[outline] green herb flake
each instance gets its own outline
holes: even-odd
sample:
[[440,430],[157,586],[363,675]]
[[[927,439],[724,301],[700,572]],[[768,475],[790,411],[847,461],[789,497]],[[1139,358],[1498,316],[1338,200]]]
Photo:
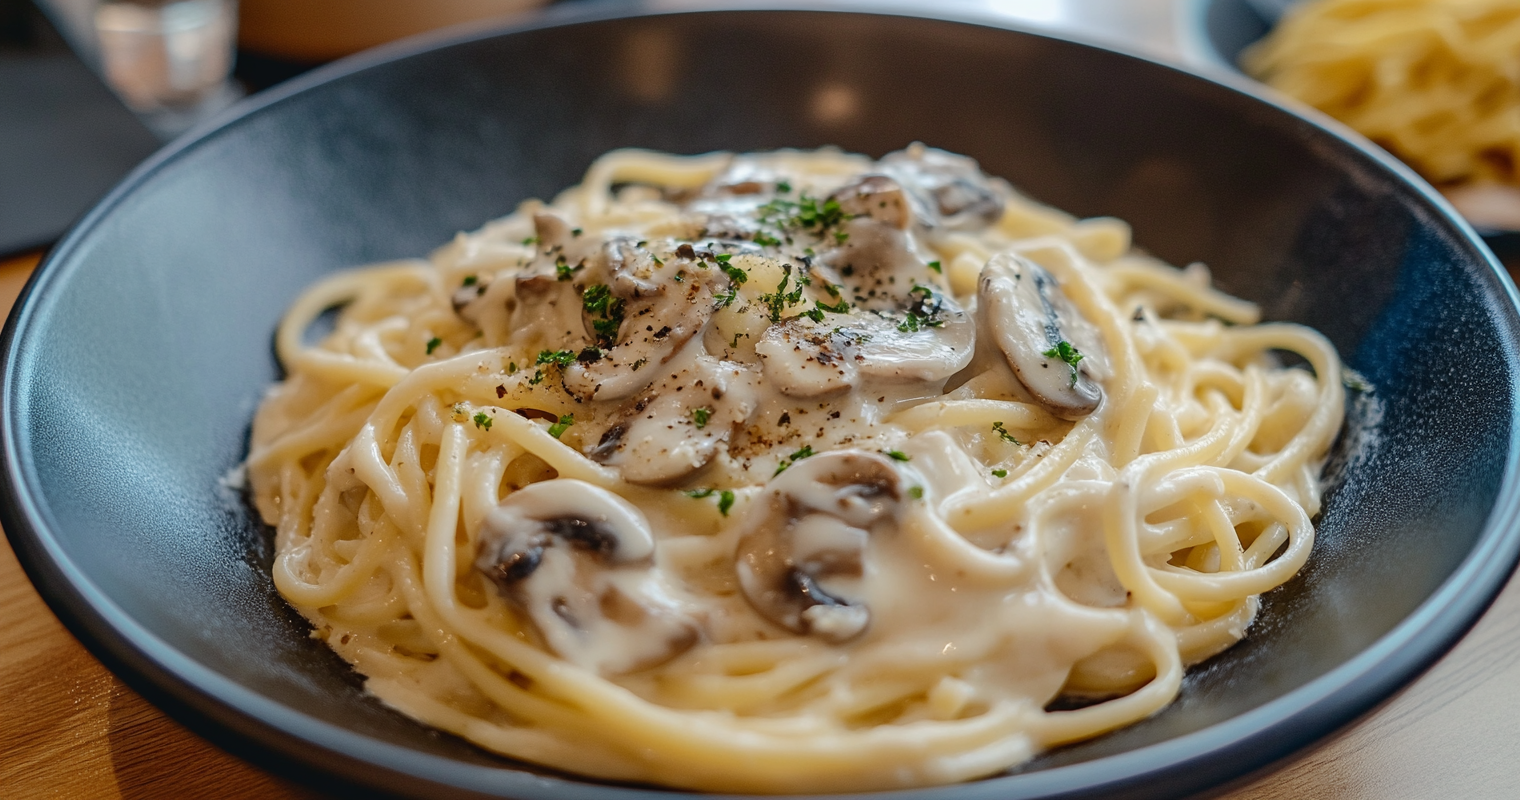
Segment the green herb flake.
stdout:
[[1022,444],[1004,427],[1004,422],[999,421],[992,423],[992,431],[998,434],[1003,441],[1016,445]]
[[571,233],[573,237],[580,237],[583,233],[583,229],[578,227],[572,229]]
[[444,342],[440,337],[433,337],[426,344],[426,355],[432,355],[435,350]]
[[927,263],[928,268],[939,274],[943,274],[941,262],[937,260],[933,261]]
[[843,244],[847,242],[849,238],[849,233],[842,231],[834,231],[833,236],[837,244]]
[[528,384],[534,386],[539,385],[543,380],[543,375],[542,370],[536,369],[532,378],[529,379]]
[[754,243],[763,247],[779,247],[783,244],[781,240],[761,232],[754,234],[753,239]]
[[478,275],[468,275],[463,280],[461,286],[464,287],[469,287],[477,285],[478,281]]
[[691,415],[694,426],[698,429],[704,429],[710,419],[712,412],[710,408],[700,407],[692,410]]
[[729,278],[733,286],[743,285],[749,277],[747,272],[739,267],[728,264],[726,256],[720,256],[720,261],[719,265],[722,270]]
[[515,374],[518,370],[518,366],[515,361],[513,362],[509,362],[507,373],[509,375]]
[[575,273],[583,269],[584,265],[580,264],[572,267],[562,258],[557,261],[555,267],[557,281],[564,282],[570,281]]
[[575,362],[576,358],[576,353],[571,350],[561,350],[557,351],[543,350],[537,355],[536,364],[541,365],[550,365],[557,366],[562,368]]
[[791,192],[792,188],[791,184],[785,180],[777,181],[776,188],[776,192],[780,194],[786,194]]
[[529,236],[520,241],[525,246],[529,246],[537,244],[539,240],[536,236]]
[[717,262],[724,264],[728,263],[731,259],[733,255],[724,253],[726,254],[719,254],[714,257]]
[[733,491],[729,490],[721,490],[718,508],[721,514],[726,517],[733,505],[735,500],[735,495]]
[[783,459],[772,476],[778,475],[796,462],[815,455],[811,445],[804,445],[803,447]]
[[990,471],[992,475],[998,478],[1006,478],[1009,472],[1005,469],[994,469]]
[[[849,313],[850,309],[849,303],[841,299],[839,302],[832,305],[824,303],[820,301],[814,301],[818,310],[838,314],[845,314]],[[837,290],[833,293],[837,296]]]
[[574,424],[574,419],[573,415],[566,415],[561,417],[557,423],[551,424],[546,431],[553,437],[557,439],[570,427]]
[[892,459],[897,461],[906,462],[910,461],[910,456],[898,450],[889,450],[884,452]]
[[1043,357],[1060,360],[1068,365],[1071,373],[1070,377],[1072,387],[1076,383],[1078,375],[1078,364],[1085,356],[1064,340],[1060,340],[1056,346],[1042,353]]
[[493,422],[493,418],[488,414],[482,411],[474,414],[473,421],[477,428],[489,431]]
[[618,332],[624,318],[625,304],[622,298],[613,297],[610,287],[603,284],[595,284],[585,288],[582,293],[583,307],[586,313],[592,317],[592,326],[599,346],[606,349],[615,345]]
[[632,367],[632,371],[638,371],[640,368],[648,363],[648,360],[644,358],[640,358],[633,363]]
[[923,488],[920,486],[913,486],[908,489],[908,496],[915,500],[923,499],[924,492]]
[[710,496],[716,491],[711,488],[700,488],[698,489],[688,490],[683,493],[690,498],[698,499],[702,499]]

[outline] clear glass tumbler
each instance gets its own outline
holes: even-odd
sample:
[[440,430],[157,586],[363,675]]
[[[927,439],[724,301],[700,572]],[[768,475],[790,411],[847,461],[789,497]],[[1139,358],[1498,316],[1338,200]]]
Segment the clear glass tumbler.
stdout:
[[101,62],[109,82],[127,104],[140,113],[168,112],[184,114],[231,94],[228,79],[233,61],[237,14],[236,0],[105,0],[95,9],[94,20],[100,46]]

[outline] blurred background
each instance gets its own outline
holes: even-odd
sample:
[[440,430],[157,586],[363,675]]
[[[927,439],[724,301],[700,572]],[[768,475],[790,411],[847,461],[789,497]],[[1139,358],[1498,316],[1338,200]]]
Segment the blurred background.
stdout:
[[[162,145],[251,94],[265,90],[320,65],[373,46],[446,26],[498,24],[557,0],[0,0],[0,265],[30,264],[128,171]],[[937,0],[932,7],[1066,31],[1171,58],[1186,58],[1189,27],[1203,0]],[[900,0],[861,3],[875,7],[911,4]],[[643,4],[680,6],[682,0],[654,0]]]

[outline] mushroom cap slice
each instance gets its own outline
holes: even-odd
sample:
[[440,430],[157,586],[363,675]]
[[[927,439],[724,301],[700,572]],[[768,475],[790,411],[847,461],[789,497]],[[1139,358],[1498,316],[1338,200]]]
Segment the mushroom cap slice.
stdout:
[[654,540],[644,516],[630,503],[605,489],[574,479],[556,479],[532,484],[509,495],[483,522],[478,533],[475,567],[497,585],[505,598],[528,616],[549,649],[567,661],[604,674],[623,674],[663,663],[697,642],[699,627],[653,571]]
[[693,358],[678,370],[666,365],[663,381],[610,428],[590,454],[596,461],[619,468],[625,481],[641,485],[664,486],[679,482],[709,464],[737,427],[747,422],[758,405],[758,377],[744,366],[703,355]]
[[907,230],[914,218],[912,205],[906,192],[896,180],[885,175],[869,174],[860,177],[835,191],[829,198],[838,202],[842,211],[854,217],[869,217],[881,223],[900,230]]
[[[572,364],[564,370],[564,388],[582,400],[621,400],[644,390],[657,378],[656,368],[672,358],[690,339],[705,328],[715,308],[712,284],[729,280],[720,270],[696,268],[691,260],[684,257],[660,263],[648,251],[627,239],[608,241],[603,254],[609,285],[598,291],[605,292],[606,310],[587,317],[585,330],[607,347],[599,358]],[[597,289],[587,286],[582,297],[588,300]],[[675,275],[684,271],[685,277],[677,282]]]
[[746,519],[736,547],[736,567],[743,595],[761,616],[795,633],[815,635],[838,644],[859,636],[869,626],[870,608],[854,598],[866,576],[865,556],[871,539],[895,528],[902,504],[902,478],[890,460],[863,450],[830,451],[799,461],[772,480]]
[[[1068,420],[1077,420],[1095,411],[1102,399],[1101,365],[1107,363],[1101,337],[1064,294],[1055,278],[1041,266],[1008,251],[994,255],[982,269],[978,284],[978,318],[988,339],[998,347],[1014,373],[1035,401],[1055,415]],[[1081,360],[1072,365],[1056,355],[1062,342],[1075,349]]]
[[[832,315],[820,323],[799,317],[769,327],[755,346],[767,382],[789,397],[816,398],[840,394],[868,380],[896,383],[945,381],[968,364],[974,354],[975,322],[953,300],[928,287],[919,287],[904,304],[908,307],[902,314],[855,311],[847,315]],[[927,324],[908,324],[908,313]]]
[[880,161],[880,166],[919,199],[919,220],[927,227],[954,230],[979,230],[998,221],[1004,212],[1004,199],[993,183],[981,170],[977,162],[968,157],[917,144],[903,150],[888,154]]

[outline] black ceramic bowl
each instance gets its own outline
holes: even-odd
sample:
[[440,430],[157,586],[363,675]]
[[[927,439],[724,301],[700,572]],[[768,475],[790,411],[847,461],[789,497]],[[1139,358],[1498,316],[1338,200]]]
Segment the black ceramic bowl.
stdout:
[[1266,597],[1259,620],[1243,643],[1192,671],[1171,708],[1122,732],[1046,754],[1008,776],[912,794],[940,798],[1181,796],[1267,766],[1369,710],[1443,654],[1488,605],[1515,563],[1517,315],[1512,284],[1440,198],[1387,156],[1324,122],[1294,115],[1249,88],[1082,44],[982,24],[819,10],[645,12],[598,6],[558,10],[518,28],[406,45],[343,62],[251,103],[142,166],[69,234],[38,272],[6,327],[0,423],[4,449],[3,523],[30,576],[68,627],[132,686],[210,739],[284,774],[359,791],[534,798],[653,798],[659,791],[590,783],[527,768],[416,724],[363,695],[359,681],[278,598],[270,582],[271,532],[220,479],[244,457],[250,412],[278,371],[269,344],[279,315],[303,287],[341,266],[426,253],[456,233],[573,183],[597,154],[629,144],[687,153],[833,144],[878,155],[916,140],[972,155],[1037,198],[1077,213],[1129,219],[1141,244],[1174,263],[1209,262],[1224,289],[1262,303],[1266,316],[1319,328],[1377,389],[1353,405],[1360,434],[1338,443],[1315,555],[1299,577]]

